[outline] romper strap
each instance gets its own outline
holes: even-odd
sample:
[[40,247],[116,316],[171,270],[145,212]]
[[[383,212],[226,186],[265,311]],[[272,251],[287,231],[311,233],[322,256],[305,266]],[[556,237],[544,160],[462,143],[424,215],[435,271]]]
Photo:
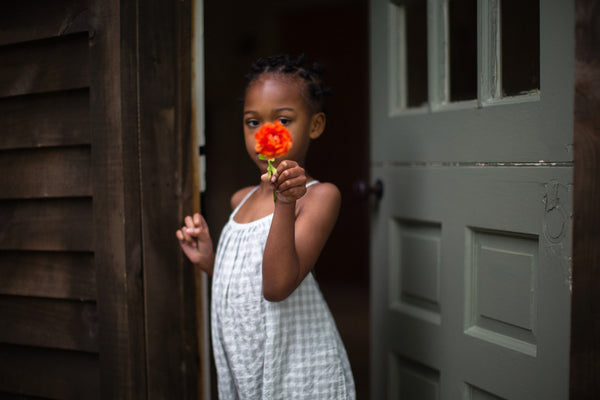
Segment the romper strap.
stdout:
[[259,186],[257,185],[247,194],[233,211],[230,216],[230,219],[233,219],[235,215],[236,215],[238,211],[248,199],[251,196],[258,190]]

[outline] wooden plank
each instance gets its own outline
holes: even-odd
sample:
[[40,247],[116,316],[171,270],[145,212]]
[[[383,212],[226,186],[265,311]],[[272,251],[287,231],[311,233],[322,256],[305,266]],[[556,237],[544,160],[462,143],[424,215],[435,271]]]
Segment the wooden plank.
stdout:
[[576,31],[574,126],[574,155],[575,159],[574,176],[573,272],[573,288],[571,318],[570,400],[600,398],[600,308],[600,218],[600,176],[600,116],[597,112],[600,108],[600,55],[598,51],[600,44],[600,37],[597,33],[600,25],[600,0],[575,0]]
[[[201,7],[201,3],[179,2],[176,9],[177,39],[177,67],[176,127],[178,134],[177,147],[179,175],[181,178],[175,181],[175,193],[180,195],[176,199],[177,207],[173,212],[173,218],[179,222],[195,207],[199,207],[200,189],[193,183],[198,182],[194,177],[198,170],[193,162],[197,160],[196,145],[196,137],[191,125],[193,104],[191,96],[192,78],[192,34],[194,27],[198,28],[198,22],[191,17],[194,7]],[[210,382],[204,378],[210,378],[210,370],[204,376],[200,363],[204,357],[210,358],[210,352],[204,352],[202,337],[203,321],[196,318],[202,317],[202,311],[209,309],[200,300],[209,298],[201,293],[209,286],[202,286],[202,273],[194,269],[176,245],[176,250],[179,254],[177,261],[178,268],[181,272],[179,279],[180,295],[179,304],[181,323],[181,334],[180,345],[182,349],[182,361],[185,367],[180,379],[183,387],[182,398],[193,399],[204,399],[204,394],[210,393],[203,387]],[[209,361],[201,365],[210,365]],[[163,239],[168,240],[167,233]]]
[[72,34],[60,38],[43,40],[8,46],[0,48],[0,97],[4,97],[88,87],[89,83],[89,76],[88,37],[84,34]]
[[0,344],[0,391],[31,396],[35,396],[59,399],[99,399],[99,383],[98,355],[94,354],[53,349],[35,348],[5,344]]
[[92,228],[92,202],[90,198],[74,198],[70,199],[57,199],[17,201],[11,200],[0,201],[0,224],[3,228],[0,234],[0,250],[39,250],[62,251],[92,251],[94,235]]
[[[179,222],[193,210],[200,211],[200,193],[197,163],[197,148],[196,134],[192,127],[193,114],[199,116],[203,109],[193,111],[192,93],[190,89],[192,85],[193,35],[193,29],[199,29],[198,15],[194,16],[194,10],[203,6],[200,2],[179,2],[177,6],[176,14],[177,22],[177,103],[176,125],[178,133],[178,174],[181,178],[175,181],[175,188],[177,208],[173,212],[173,218]],[[204,395],[208,395],[210,387],[210,370],[204,371],[202,366],[210,366],[210,351],[202,345],[210,342],[210,337],[203,337],[205,327],[204,323],[210,319],[202,315],[209,308],[209,304],[204,304],[203,300],[209,300],[206,291],[209,286],[201,284],[208,279],[205,274],[195,269],[175,245],[179,255],[177,261],[178,268],[181,272],[179,284],[180,288],[181,334],[182,360],[186,368],[181,377],[184,387],[183,398],[209,400]],[[163,239],[168,240],[167,233]],[[199,77],[204,85],[203,77]],[[208,385],[205,391],[204,384]]]
[[101,398],[138,399],[147,398],[143,294],[141,247],[141,227],[140,216],[137,108],[137,2],[122,2],[118,0],[98,0],[90,3],[90,24],[95,34],[90,40],[90,121],[92,141],[92,164],[93,172],[95,259],[97,278],[98,315],[100,328],[99,347],[100,354]]
[[14,150],[0,153],[0,170],[4,172],[0,176],[0,199],[60,197],[83,197],[92,195],[90,175],[90,146],[71,147]]
[[[157,82],[140,86],[140,142],[141,146],[143,254],[146,309],[148,376],[148,398],[197,398],[197,345],[195,333],[194,290],[193,268],[184,268],[177,243],[172,240],[173,233],[166,229],[156,229],[167,226],[176,227],[182,223],[182,206],[191,211],[191,158],[193,153],[188,151],[187,145],[190,141],[190,81],[190,3],[174,3],[166,0],[150,3],[140,3],[139,53],[140,57],[139,82]],[[173,267],[169,270],[164,268],[165,261]],[[167,81],[163,79],[167,76],[173,77]],[[183,199],[184,192],[188,197]]]
[[89,121],[89,93],[87,89],[56,92],[48,94],[23,96],[0,99],[0,149],[6,149],[90,144]]
[[64,35],[71,33],[88,31],[88,24],[87,1],[73,0],[54,0],[50,2],[43,0],[28,0],[22,1],[2,2],[0,6],[0,45],[8,44]]
[[98,352],[97,338],[98,330],[96,308],[95,303],[74,301],[47,299],[13,296],[0,296],[0,324],[3,328],[0,332],[0,342],[5,343],[91,352]]
[[0,251],[0,294],[53,298],[62,299],[96,300],[96,283],[93,253],[89,252],[34,252]]

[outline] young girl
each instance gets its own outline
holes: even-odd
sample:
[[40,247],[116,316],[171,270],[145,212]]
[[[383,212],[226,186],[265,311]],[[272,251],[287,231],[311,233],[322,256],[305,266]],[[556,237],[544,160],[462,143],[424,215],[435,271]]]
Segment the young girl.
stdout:
[[[323,109],[324,90],[319,66],[305,67],[303,58],[294,61],[287,56],[276,56],[259,60],[253,65],[245,95],[243,119],[245,144],[248,154],[261,171],[260,185],[239,190],[231,198],[232,214],[222,232],[215,256],[206,221],[198,214],[186,217],[185,224],[176,234],[182,249],[195,266],[213,275],[211,314],[212,340],[217,370],[219,399],[355,399],[354,384],[347,356],[334,322],[311,271],[336,221],[340,206],[340,192],[334,184],[315,181],[305,170],[304,163],[310,141],[320,136],[325,128],[326,119]],[[293,143],[288,155],[275,160],[276,173],[268,178],[266,161],[260,159],[255,149],[255,133],[264,123],[279,121],[290,131]]]

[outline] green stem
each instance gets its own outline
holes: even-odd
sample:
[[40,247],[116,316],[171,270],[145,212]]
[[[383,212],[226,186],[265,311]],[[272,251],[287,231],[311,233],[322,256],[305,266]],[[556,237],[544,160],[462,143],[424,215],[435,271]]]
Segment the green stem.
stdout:
[[[272,161],[274,161],[274,159],[268,159],[268,166],[267,173],[269,178],[271,178],[276,171],[276,170],[272,164]],[[276,201],[276,193],[274,188],[273,193],[273,199],[275,203]]]

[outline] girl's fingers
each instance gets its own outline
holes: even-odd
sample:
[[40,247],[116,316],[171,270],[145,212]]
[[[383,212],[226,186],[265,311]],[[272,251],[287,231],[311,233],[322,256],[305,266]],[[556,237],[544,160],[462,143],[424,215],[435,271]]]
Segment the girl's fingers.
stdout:
[[281,164],[286,163],[287,166],[282,167],[278,167],[277,175],[277,179],[280,183],[284,180],[295,177],[300,176],[305,176],[305,170],[295,162],[285,161]]
[[285,191],[296,187],[305,188],[307,177],[304,175],[294,177],[288,178],[283,181],[277,186],[276,190],[280,192],[284,192]]
[[186,233],[192,238],[197,239],[201,231],[201,228],[188,228],[186,227],[182,230]]
[[191,237],[187,231],[187,228],[185,227],[184,226],[181,230],[184,240],[184,241],[189,243],[193,242],[192,238]]
[[186,216],[184,222],[185,220],[185,225],[186,227],[191,229],[195,228],[194,222],[191,216]]
[[196,243],[187,235],[185,234],[183,230],[179,230],[175,233],[180,243],[180,246],[182,246],[182,248],[187,247],[196,247]]
[[290,188],[298,186],[304,187],[306,183],[307,179],[303,169],[299,171],[295,171],[289,170],[284,171],[281,176],[278,180],[274,185],[276,190],[280,191],[284,191]]
[[198,214],[200,217],[200,222],[199,226],[201,230],[205,230],[203,231],[208,232],[208,226],[205,219],[199,214]]
[[288,203],[296,201],[306,194],[306,187],[296,186],[298,187],[293,187],[284,191],[278,191],[277,196],[278,200]]
[[305,187],[307,179],[305,171],[297,162],[290,160],[283,160],[278,165],[274,174],[269,178],[267,173],[261,174],[261,181],[271,183],[273,188],[279,194],[289,198],[290,201],[295,200],[301,197],[307,192]]
[[181,229],[176,232],[177,237],[181,240],[183,240],[191,242],[195,242],[203,230],[208,231],[208,228],[205,220],[199,213],[195,213],[192,217],[189,216],[185,217],[185,225]]
[[277,167],[277,175],[281,175],[283,171],[293,168],[298,167],[298,166],[297,162],[289,160],[283,160],[285,161],[281,161]]
[[196,237],[200,233],[202,221],[203,220],[200,214],[196,213],[193,217],[187,216],[185,218],[185,226],[181,230],[191,236]]

